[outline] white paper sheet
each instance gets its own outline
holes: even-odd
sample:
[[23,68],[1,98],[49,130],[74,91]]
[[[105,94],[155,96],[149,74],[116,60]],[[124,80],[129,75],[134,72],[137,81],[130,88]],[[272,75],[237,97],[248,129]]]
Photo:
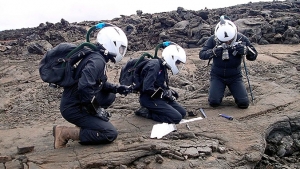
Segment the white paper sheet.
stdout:
[[150,138],[155,138],[159,139],[173,131],[177,130],[176,125],[174,124],[163,123],[161,124],[156,124],[153,126]]
[[187,119],[189,120],[185,119],[183,119],[178,123],[180,124],[190,122],[200,120],[204,118],[200,117],[196,117],[198,118]]
[[[150,138],[155,138],[160,139],[164,136],[176,130],[177,130],[176,125],[174,124],[163,123],[161,124],[157,124],[153,125],[153,128],[152,129]],[[185,120],[187,119],[182,119],[179,124],[185,123],[193,121],[195,121],[203,119],[202,117],[198,117],[196,118],[191,119]]]

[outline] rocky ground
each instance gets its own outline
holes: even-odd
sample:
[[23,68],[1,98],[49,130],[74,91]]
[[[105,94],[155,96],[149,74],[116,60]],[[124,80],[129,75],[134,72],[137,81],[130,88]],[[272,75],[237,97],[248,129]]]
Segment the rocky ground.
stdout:
[[[197,117],[201,117],[199,107],[205,111],[207,118],[189,123],[189,130],[184,123],[176,125],[177,130],[160,139],[150,139],[152,126],[157,122],[135,116],[133,112],[139,107],[138,97],[135,93],[125,97],[118,94],[116,101],[108,110],[113,114],[111,121],[119,131],[119,136],[115,142],[107,145],[89,146],[83,146],[75,142],[70,142],[68,148],[58,149],[53,149],[52,126],[56,124],[71,125],[62,118],[59,111],[59,103],[62,89],[53,89],[40,79],[38,71],[38,65],[42,56],[23,53],[22,57],[14,58],[0,54],[0,95],[0,163],[0,168],[123,168],[217,168],[268,168],[300,168],[299,153],[299,148],[296,143],[299,143],[300,127],[300,97],[299,90],[300,86],[299,67],[300,45],[269,44],[271,45],[256,45],[259,55],[257,60],[253,62],[246,61],[254,99],[254,103],[246,110],[237,109],[231,95],[226,93],[222,106],[217,108],[210,108],[207,102],[209,82],[209,68],[206,61],[202,61],[198,57],[199,48],[186,49],[188,60],[184,70],[177,76],[171,76],[171,86],[177,90],[180,95],[179,102],[190,111],[198,113]],[[146,51],[130,52],[130,50],[120,64],[109,64],[108,71],[109,81],[117,83],[120,67],[131,57],[137,57]],[[289,143],[293,145],[283,147],[280,154],[273,143],[273,152],[270,154],[271,144],[267,141],[273,141],[277,138],[277,144]],[[232,116],[234,120],[230,121],[219,116],[220,113]],[[289,135],[293,142],[284,141],[283,137]],[[279,132],[281,137],[274,137]],[[248,86],[246,77],[244,85]],[[292,153],[285,152],[292,149]],[[155,51],[150,49],[149,54]],[[267,148],[269,153],[264,154]],[[189,116],[185,119],[195,118]]]
[[[111,168],[130,169],[162,168],[166,169],[203,168],[232,168],[243,169],[248,168],[263,169],[300,168],[300,93],[299,61],[300,51],[299,39],[300,34],[299,9],[299,1],[292,2],[274,1],[243,4],[226,8],[214,9],[202,9],[198,11],[186,10],[179,6],[175,11],[152,14],[144,13],[139,10],[134,15],[118,17],[106,22],[112,23],[123,29],[127,36],[129,41],[128,51],[121,63],[108,65],[109,82],[118,83],[119,72],[121,67],[130,58],[136,58],[147,52],[153,55],[155,46],[163,41],[170,40],[179,44],[186,50],[188,58],[185,68],[176,76],[171,76],[170,81],[171,87],[178,91],[180,96],[178,100],[189,112],[195,112],[197,116],[189,116],[185,119],[201,117],[200,108],[205,111],[207,118],[185,124],[176,124],[177,130],[160,139],[151,139],[150,135],[153,126],[156,122],[135,116],[133,112],[139,107],[138,97],[135,93],[125,96],[117,95],[117,99],[108,110],[113,114],[111,121],[119,131],[119,136],[111,145],[83,146],[76,142],[69,142],[67,148],[57,150],[53,148],[52,126],[58,124],[71,125],[62,118],[59,111],[59,106],[62,89],[51,88],[39,78],[38,65],[45,52],[62,42],[67,42],[79,44],[85,40],[87,31],[100,21],[86,21],[78,23],[70,23],[63,19],[57,23],[41,23],[38,27],[13,30],[0,31],[0,168],[41,168],[45,169],[60,168]],[[230,16],[242,32],[254,43],[259,55],[257,60],[253,62],[246,61],[254,101],[247,110],[242,110],[237,108],[230,93],[226,92],[222,106],[215,108],[209,107],[207,102],[209,83],[209,68],[206,61],[199,60],[198,55],[203,43],[213,32],[215,25],[223,14]],[[222,112],[235,118],[231,121],[219,116]],[[248,82],[245,75],[244,81],[249,92]],[[90,39],[94,40],[97,32],[93,32]]]

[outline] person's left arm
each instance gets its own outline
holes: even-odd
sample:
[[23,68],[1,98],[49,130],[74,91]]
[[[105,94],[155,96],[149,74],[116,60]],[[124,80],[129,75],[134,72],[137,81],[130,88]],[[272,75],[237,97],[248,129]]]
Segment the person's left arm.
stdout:
[[245,55],[247,60],[253,61],[256,60],[258,54],[255,48],[251,43],[249,39],[244,35],[239,33],[238,36],[238,40],[236,41],[241,42],[243,43],[238,43],[235,47],[236,52],[237,50],[237,55],[241,55],[241,56]]
[[[96,94],[99,88],[99,84],[105,82],[107,78],[105,72],[105,62],[98,56],[92,56],[87,62],[81,73],[81,77],[79,78],[78,85],[78,91],[81,102],[82,103],[86,103],[86,104],[90,103],[92,99]],[[100,80],[104,81],[102,82],[98,81]]]
[[158,60],[153,60],[149,62],[145,65],[145,66],[142,71],[143,77],[143,81],[142,92],[147,94],[151,96],[152,95],[156,92],[157,88],[155,88],[155,85],[154,85],[157,78],[158,74],[160,70],[160,64]]

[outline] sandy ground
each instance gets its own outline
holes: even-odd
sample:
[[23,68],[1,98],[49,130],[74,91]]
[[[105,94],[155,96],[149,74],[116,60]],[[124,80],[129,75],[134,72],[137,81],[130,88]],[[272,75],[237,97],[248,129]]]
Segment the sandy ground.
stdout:
[[[190,111],[198,112],[200,117],[199,108],[203,108],[209,118],[214,119],[223,120],[217,115],[220,113],[231,115],[238,120],[249,120],[248,123],[258,122],[266,123],[266,119],[255,118],[272,111],[272,117],[277,116],[281,108],[287,108],[292,112],[299,112],[299,107],[297,101],[299,98],[300,79],[297,67],[300,63],[300,45],[267,45],[263,46],[256,46],[259,55],[256,61],[252,62],[246,61],[254,99],[254,103],[250,105],[249,109],[245,110],[238,109],[234,103],[232,96],[229,95],[224,98],[223,105],[215,109],[208,106],[207,100],[209,84],[209,67],[207,67],[207,61],[203,61],[198,58],[199,49],[186,49],[188,60],[184,70],[177,76],[171,76],[171,86],[179,92],[180,96],[178,101]],[[38,69],[38,63],[42,56],[30,56],[26,55],[17,60],[6,56],[2,56],[0,52],[1,61],[0,67],[0,156],[5,156],[17,153],[17,147],[35,146],[34,152],[40,155],[45,154],[54,153],[53,146],[52,125],[59,124],[71,125],[62,118],[59,111],[59,105],[62,89],[53,89],[49,87],[39,78]],[[140,135],[148,137],[152,126],[155,122],[137,117],[133,113],[139,106],[137,94],[131,94],[126,97],[119,95],[114,103],[109,109],[113,115],[111,121],[116,126],[120,133],[119,140],[124,141],[125,138],[130,138],[130,134],[135,135],[126,130],[133,126],[143,128],[143,130],[139,129]],[[108,69],[109,81],[117,83],[120,67],[131,57],[139,57],[143,51],[134,53],[128,52],[126,58],[120,63],[115,65],[109,64]],[[201,130],[197,132],[209,130],[209,126],[198,126]],[[78,143],[73,142],[70,146],[81,147]],[[245,84],[249,90],[247,81],[245,77]],[[244,139],[248,139],[246,135],[241,135]],[[154,50],[146,52],[154,53]],[[115,144],[121,144],[117,140]],[[226,124],[225,126],[224,132],[226,132]]]

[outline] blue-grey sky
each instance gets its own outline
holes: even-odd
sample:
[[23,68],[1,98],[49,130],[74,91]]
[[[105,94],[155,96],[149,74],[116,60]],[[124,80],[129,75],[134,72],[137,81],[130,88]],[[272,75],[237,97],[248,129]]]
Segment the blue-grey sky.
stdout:
[[[210,9],[219,8],[252,2],[259,2],[260,0],[211,0],[206,1],[188,0],[147,0],[149,1],[141,0],[3,0],[0,5],[0,31],[4,30],[36,27],[41,23],[49,22],[54,23],[60,22],[62,18],[70,22],[92,21],[109,20],[118,17],[121,15],[129,15],[136,14],[136,10],[141,10],[145,13],[151,13],[166,12],[176,10],[178,6],[190,10],[200,10],[206,7]],[[262,0],[260,1],[274,1],[272,0]]]

